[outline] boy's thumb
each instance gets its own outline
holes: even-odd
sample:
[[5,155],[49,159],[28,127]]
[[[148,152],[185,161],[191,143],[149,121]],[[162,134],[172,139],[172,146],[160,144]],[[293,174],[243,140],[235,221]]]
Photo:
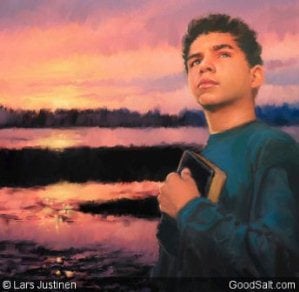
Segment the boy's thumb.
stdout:
[[189,168],[184,168],[181,172],[181,176],[183,179],[187,179],[192,178],[192,174]]

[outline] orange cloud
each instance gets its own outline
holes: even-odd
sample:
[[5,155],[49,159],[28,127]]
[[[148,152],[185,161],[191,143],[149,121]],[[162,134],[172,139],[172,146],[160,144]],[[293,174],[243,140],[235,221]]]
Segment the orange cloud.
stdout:
[[[91,28],[74,25],[56,26],[42,31],[34,28],[30,28],[20,31],[16,31],[12,34],[0,33],[1,44],[0,53],[3,57],[0,61],[0,67],[9,69],[2,72],[0,79],[3,85],[0,90],[0,102],[9,107],[17,107],[37,109],[42,107],[53,108],[59,107],[64,108],[74,107],[81,108],[103,105],[101,97],[114,97],[132,94],[132,88],[120,87],[121,83],[136,78],[143,79],[157,78],[179,72],[182,68],[178,49],[167,45],[152,47],[144,46],[136,50],[126,50],[107,55],[100,52],[100,48],[95,46],[95,43],[100,41]],[[105,80],[107,79],[115,80],[113,86],[93,86],[91,90],[82,84],[96,80]],[[84,97],[90,95],[97,96],[97,100],[90,101]],[[135,93],[140,91],[135,87]]]

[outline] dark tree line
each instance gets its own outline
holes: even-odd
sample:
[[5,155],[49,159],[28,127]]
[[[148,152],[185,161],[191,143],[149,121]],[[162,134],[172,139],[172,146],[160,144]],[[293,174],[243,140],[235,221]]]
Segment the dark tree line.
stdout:
[[[126,109],[109,110],[105,108],[82,110],[72,109],[70,110],[58,109],[54,112],[44,109],[38,111],[26,110],[13,110],[0,106],[0,127],[4,128],[9,127],[40,128],[80,127],[161,127],[199,126],[205,126],[206,124],[203,112],[198,110],[182,110],[178,115],[163,114],[158,110],[152,110],[144,114]],[[256,111],[258,118],[267,122],[272,125],[280,126],[287,125],[299,125],[299,108],[293,107],[287,104],[284,104],[278,107],[272,106],[257,107]]]
[[292,107],[288,104],[286,103],[278,107],[271,105],[269,105],[261,107],[257,107],[256,109],[256,113],[259,118],[269,124],[275,126],[284,126],[299,125],[299,108],[297,107]]

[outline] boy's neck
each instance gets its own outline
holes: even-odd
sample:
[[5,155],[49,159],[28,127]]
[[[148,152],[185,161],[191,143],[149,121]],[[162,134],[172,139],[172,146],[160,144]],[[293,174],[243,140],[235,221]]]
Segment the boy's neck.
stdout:
[[214,134],[223,132],[230,129],[234,128],[252,121],[256,120],[254,101],[253,100],[248,103],[243,103],[236,106],[227,106],[219,107],[218,109],[210,110],[205,109],[204,111],[208,126],[210,134]]

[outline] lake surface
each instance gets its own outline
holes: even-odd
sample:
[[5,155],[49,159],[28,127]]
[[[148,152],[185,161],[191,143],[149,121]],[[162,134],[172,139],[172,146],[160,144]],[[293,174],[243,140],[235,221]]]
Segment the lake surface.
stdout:
[[34,147],[56,149],[61,149],[69,147],[80,147],[85,146],[94,148],[95,147],[131,146],[152,146],[160,144],[189,143],[200,143],[207,139],[207,132],[206,128],[195,128],[191,127],[175,128],[147,128],[143,129],[127,128],[115,128],[117,129],[92,127],[92,128],[51,129],[23,129],[17,128],[0,130],[0,148],[11,148],[20,149],[26,147]]
[[[158,250],[157,241],[155,236],[158,219],[152,220],[135,218],[131,216],[95,215],[83,213],[78,210],[80,203],[92,201],[103,202],[113,199],[129,198],[134,199],[152,196],[158,192],[158,182],[144,181],[143,182],[104,184],[91,182],[78,184],[63,182],[43,187],[23,188],[0,188],[0,278],[31,280],[64,280],[68,279],[76,282],[79,287],[100,288],[103,277],[145,277],[156,260]],[[122,285],[123,289],[126,289],[126,285]]]
[[[193,127],[167,128],[116,128],[116,129],[92,127],[93,128],[47,129],[29,129],[13,128],[0,130],[0,148],[19,149],[26,147],[34,147],[56,149],[61,149],[69,147],[80,147],[84,146],[93,148],[98,147],[129,146],[152,146],[162,144],[195,144],[202,145],[208,140],[208,133],[207,128]],[[281,127],[281,129],[294,137],[299,142],[299,126]]]
[[[103,202],[114,199],[128,198],[133,199],[148,197],[158,193],[158,182],[145,181],[143,182],[104,184],[91,182],[79,184],[64,182],[43,187],[23,188],[0,188],[0,204],[1,208],[0,221],[0,240],[23,241],[33,241],[48,248],[55,249],[81,248],[100,243],[110,248],[139,253],[140,258],[147,262],[155,260],[156,252],[155,227],[158,220],[148,220],[132,218],[126,216],[98,215],[85,214],[78,211],[80,203],[92,201]],[[138,233],[138,240],[135,239]]]

